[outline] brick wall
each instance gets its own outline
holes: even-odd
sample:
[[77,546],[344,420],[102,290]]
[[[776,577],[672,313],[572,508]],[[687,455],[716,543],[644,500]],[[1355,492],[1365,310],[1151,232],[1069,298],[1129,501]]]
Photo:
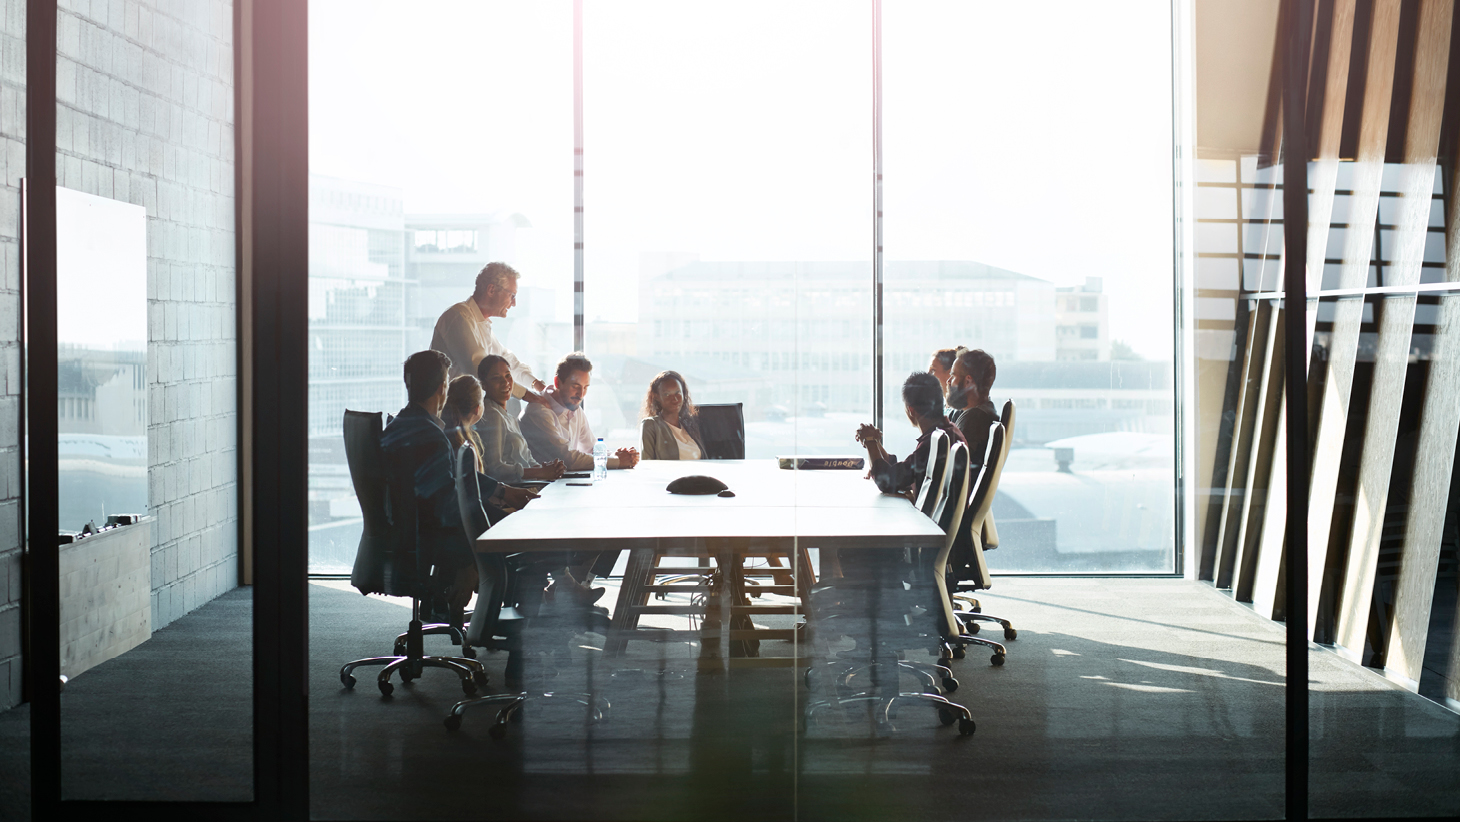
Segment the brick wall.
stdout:
[[19,446],[20,393],[21,387],[19,332],[20,306],[19,292],[20,270],[19,240],[20,182],[25,173],[25,0],[0,0],[0,170],[0,298],[0,710],[18,703],[21,696],[20,631],[21,543],[20,526],[21,456]]
[[61,0],[58,22],[57,111],[57,178],[61,186],[144,206],[147,210],[149,315],[149,501],[156,519],[151,546],[152,625],[158,629],[237,585],[236,312],[235,283],[232,7],[228,0]]

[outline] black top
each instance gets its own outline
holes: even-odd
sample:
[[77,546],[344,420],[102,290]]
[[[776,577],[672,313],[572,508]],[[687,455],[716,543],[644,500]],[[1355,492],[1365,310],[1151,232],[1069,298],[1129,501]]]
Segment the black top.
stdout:
[[987,449],[990,426],[999,419],[998,414],[990,400],[986,398],[981,404],[968,408],[954,410],[950,418],[960,431],[969,448],[970,469],[975,469],[984,463]]
[[[918,438],[914,452],[905,459],[897,463],[894,455],[888,454],[886,458],[875,460],[872,465],[872,476],[880,491],[884,493],[899,493],[917,488],[922,484],[925,475],[929,458],[932,428]],[[948,419],[942,419],[935,427],[942,430],[954,441],[964,442],[963,434]]]
[[[418,550],[423,550],[428,561],[458,566],[473,562],[470,544],[464,532],[456,495],[453,465],[454,450],[441,421],[417,405],[407,405],[382,432],[381,444],[392,477],[403,484],[408,476],[415,493]],[[478,474],[478,487],[483,498],[491,496],[499,485],[495,479]]]

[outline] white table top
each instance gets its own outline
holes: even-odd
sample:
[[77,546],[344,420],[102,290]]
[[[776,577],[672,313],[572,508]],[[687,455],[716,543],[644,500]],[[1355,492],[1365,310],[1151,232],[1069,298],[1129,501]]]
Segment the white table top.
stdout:
[[[488,530],[476,543],[477,551],[497,553],[528,551],[704,547],[706,540],[731,540],[784,547],[797,538],[805,548],[851,548],[940,547],[944,532],[903,498],[884,495],[859,470],[797,471],[780,469],[774,459],[734,461],[642,461],[634,469],[609,471],[608,480],[590,487],[569,485],[562,479],[543,489],[541,497]],[[664,489],[672,479],[693,474],[714,476],[729,485],[736,497],[675,495]]]

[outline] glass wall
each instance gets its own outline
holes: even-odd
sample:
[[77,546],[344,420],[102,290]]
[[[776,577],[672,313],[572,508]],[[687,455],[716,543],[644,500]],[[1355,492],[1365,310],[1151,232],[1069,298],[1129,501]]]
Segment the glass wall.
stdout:
[[[1116,26],[1102,4],[889,3],[884,11],[885,323],[886,376],[883,387],[890,451],[907,453],[917,432],[904,421],[899,387],[910,372],[927,370],[935,351],[960,347],[986,350],[998,368],[989,395],[997,412],[1010,402],[1016,410],[1012,444],[993,508],[1001,544],[987,559],[994,572],[1171,572],[1175,570],[1175,469],[1172,196],[1173,122],[1171,8],[1165,1],[1124,4]],[[1038,48],[1011,32],[1038,32]]]
[[[1250,73],[1244,95],[1233,95],[1240,80],[1211,73],[1211,112],[1199,118],[1200,145],[1195,168],[1195,389],[1198,576],[1267,619],[1304,622],[1317,649],[1310,654],[1311,816],[1364,812],[1371,816],[1454,813],[1456,716],[1457,688],[1455,537],[1456,501],[1455,325],[1456,131],[1442,115],[1452,92],[1444,66],[1455,61],[1451,4],[1314,4],[1313,42],[1308,60],[1308,132],[1302,148],[1283,133],[1274,100],[1292,44],[1283,23],[1275,26],[1275,48],[1269,74]],[[1307,305],[1292,306],[1283,293],[1291,215],[1284,212],[1284,159],[1298,151],[1307,162]],[[1286,486],[1294,471],[1307,481],[1307,610],[1296,614],[1285,592],[1290,510]],[[1308,464],[1288,463],[1287,424],[1298,413],[1307,439]],[[1355,736],[1364,739],[1366,769],[1384,776],[1349,790]],[[1284,324],[1303,321],[1308,343],[1301,353],[1285,349]],[[1282,388],[1294,378],[1306,383],[1306,409],[1289,408]],[[1213,17],[1214,30],[1254,23],[1250,16],[1231,11]]]
[[636,445],[648,381],[663,369],[682,373],[696,403],[743,403],[747,457],[857,453],[856,425],[871,421],[871,119],[871,6],[866,2],[684,4],[668,2],[586,4],[584,58],[586,346],[598,363],[592,406],[614,446]]
[[[253,609],[239,544],[238,371],[233,53],[228,0],[199,0],[195,3],[55,4],[55,89],[58,382],[60,548],[61,798],[67,800],[249,802],[254,796],[252,665]],[[8,4],[6,10],[7,83],[8,121],[24,123],[27,102],[22,45],[13,39],[27,15],[23,5]],[[11,178],[26,175],[26,153],[39,150],[23,131],[8,140]],[[32,533],[31,551],[52,550],[48,535]],[[43,336],[47,318],[30,315],[29,334]],[[31,510],[46,505],[50,495],[32,487]],[[23,575],[19,563],[8,576],[19,599]],[[6,666],[18,686],[23,666]],[[45,582],[26,582],[26,599]],[[26,315],[10,310],[4,323]]]
[[446,309],[471,297],[477,273],[490,261],[507,262],[521,273],[515,307],[493,322],[494,334],[542,378],[572,345],[573,224],[571,3],[566,0],[525,5],[446,3],[403,13],[399,2],[324,2],[311,4],[310,351],[310,568],[316,574],[350,573],[363,525],[344,457],[341,423],[345,409],[395,414],[406,402],[401,364],[410,353],[429,348],[436,321]]

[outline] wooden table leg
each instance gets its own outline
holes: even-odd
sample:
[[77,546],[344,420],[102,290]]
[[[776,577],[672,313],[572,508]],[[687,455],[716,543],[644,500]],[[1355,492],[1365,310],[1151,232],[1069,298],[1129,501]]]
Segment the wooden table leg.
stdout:
[[610,636],[606,638],[605,653],[609,656],[621,656],[626,652],[628,639],[632,631],[637,629],[639,618],[638,608],[648,603],[649,594],[645,589],[645,575],[653,572],[656,552],[651,549],[632,549],[629,553],[626,569],[611,619]]

